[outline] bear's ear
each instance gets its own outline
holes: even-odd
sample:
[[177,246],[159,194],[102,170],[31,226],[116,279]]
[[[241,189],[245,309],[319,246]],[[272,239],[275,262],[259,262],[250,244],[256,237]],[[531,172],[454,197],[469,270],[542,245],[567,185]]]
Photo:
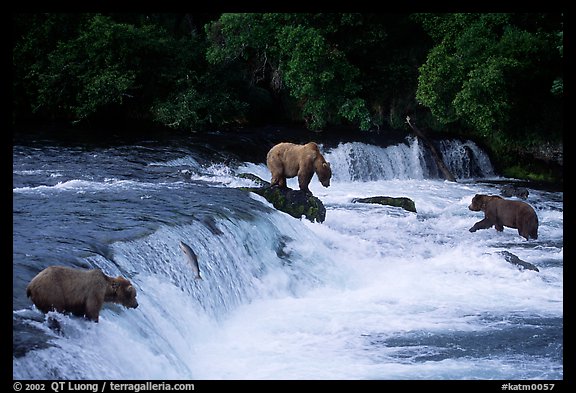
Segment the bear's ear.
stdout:
[[126,285],[127,281],[127,280],[120,276],[117,277],[112,279],[111,287],[116,291],[118,288],[124,285]]

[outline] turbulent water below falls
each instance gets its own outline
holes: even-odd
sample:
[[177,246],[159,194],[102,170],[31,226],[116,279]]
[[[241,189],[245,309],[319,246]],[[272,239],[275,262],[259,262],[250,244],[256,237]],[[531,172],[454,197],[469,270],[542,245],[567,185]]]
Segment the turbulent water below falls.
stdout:
[[[240,162],[211,158],[193,144],[145,142],[128,146],[101,147],[65,146],[44,142],[16,145],[13,149],[13,379],[255,379],[442,380],[465,379],[563,379],[563,193],[529,188],[528,202],[536,209],[540,223],[538,240],[526,241],[514,229],[467,231],[482,215],[467,208],[475,193],[500,193],[493,180],[510,180],[496,176],[487,156],[471,142],[445,141],[439,146],[458,182],[444,182],[425,148],[412,139],[386,148],[352,141],[322,151],[334,170],[331,187],[323,188],[314,176],[310,189],[326,205],[326,221],[321,224],[293,218],[274,209],[266,200],[237,188],[254,184],[235,175],[249,172],[269,181],[269,173],[263,162]],[[97,324],[58,313],[41,314],[25,296],[25,286],[43,268],[51,264],[101,268],[107,275],[128,277],[138,290],[138,309],[106,304]],[[417,214],[389,206],[353,203],[353,198],[380,196],[409,197],[415,202]],[[203,280],[194,280],[194,274],[178,245],[183,240],[196,252]],[[507,251],[538,267],[539,271],[523,270],[505,260],[500,251]],[[49,328],[49,317],[59,321],[60,331]],[[287,184],[297,189],[295,178]]]

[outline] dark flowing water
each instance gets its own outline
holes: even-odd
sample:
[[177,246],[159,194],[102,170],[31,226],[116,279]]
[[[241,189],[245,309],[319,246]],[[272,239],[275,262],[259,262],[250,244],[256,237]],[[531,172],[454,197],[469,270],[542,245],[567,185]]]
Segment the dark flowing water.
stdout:
[[[495,174],[487,156],[471,142],[445,141],[440,146],[459,182],[442,181],[427,151],[413,139],[386,147],[351,141],[328,147],[321,146],[334,171],[332,186],[324,189],[314,176],[310,190],[326,204],[326,221],[321,224],[295,219],[274,209],[264,199],[236,188],[254,184],[235,175],[247,171],[268,180],[269,174],[263,161],[239,159],[191,139],[167,142],[148,141],[112,146],[62,144],[40,141],[15,144],[13,151],[13,375],[15,379],[563,379],[563,192],[529,189],[528,202],[536,209],[540,222],[538,241],[525,241],[514,229],[467,231],[483,215],[466,208],[476,193],[500,193],[494,180],[505,180]],[[138,290],[138,309],[106,304],[98,324],[53,312],[46,315],[35,309],[24,293],[27,284],[41,269],[52,264],[100,268],[110,276],[122,275],[130,279]],[[416,202],[417,214],[386,206],[352,203],[353,198],[381,195],[410,197]],[[198,282],[177,244],[182,240],[195,250],[204,280]],[[540,271],[521,270],[501,256],[504,249],[537,266]],[[58,320],[61,331],[49,328],[48,317]],[[297,188],[294,178],[288,186]]]

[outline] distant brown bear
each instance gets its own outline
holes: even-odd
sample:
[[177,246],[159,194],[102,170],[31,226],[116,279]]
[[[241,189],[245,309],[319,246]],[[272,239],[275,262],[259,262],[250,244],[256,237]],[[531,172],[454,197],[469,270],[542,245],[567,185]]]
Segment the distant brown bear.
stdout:
[[473,232],[479,229],[487,229],[494,225],[497,231],[503,231],[504,227],[517,228],[519,235],[527,239],[538,239],[538,218],[534,209],[528,204],[522,201],[508,200],[504,199],[499,196],[493,196],[476,194],[468,208],[473,211],[482,211],[486,214],[484,219],[476,223],[468,231]]
[[74,315],[84,317],[93,321],[98,322],[100,310],[105,302],[111,302],[123,305],[130,308],[136,308],[138,304],[136,298],[136,290],[128,280],[120,276],[115,278],[107,276],[99,269],[83,270],[60,266],[50,266],[38,273],[27,286],[27,296],[31,299],[38,309],[45,313],[54,310],[64,313],[69,312]]
[[320,152],[316,143],[312,142],[302,145],[284,142],[276,145],[271,148],[267,155],[267,165],[272,175],[271,186],[277,185],[281,187],[286,187],[286,179],[298,176],[299,189],[307,193],[311,193],[308,187],[315,172],[321,184],[325,187],[329,187],[332,174],[330,165],[324,158]]

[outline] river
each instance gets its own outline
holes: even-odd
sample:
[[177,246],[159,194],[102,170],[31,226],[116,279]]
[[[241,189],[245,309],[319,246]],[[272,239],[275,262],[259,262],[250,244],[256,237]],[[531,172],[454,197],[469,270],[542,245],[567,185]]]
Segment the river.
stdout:
[[[515,183],[496,174],[487,155],[471,141],[443,140],[439,146],[458,182],[443,181],[425,147],[412,138],[386,146],[354,141],[319,146],[334,170],[330,188],[322,188],[315,175],[309,188],[326,206],[326,220],[322,223],[294,218],[273,208],[265,199],[238,188],[255,184],[236,175],[249,172],[269,181],[270,175],[260,155],[250,160],[221,151],[195,138],[172,140],[145,139],[127,144],[73,144],[33,138],[13,146],[13,379],[310,380],[563,380],[563,192],[528,186],[528,203],[535,207],[540,223],[538,240],[524,240],[515,229],[467,231],[484,216],[467,208],[476,193],[499,194],[499,182]],[[41,314],[26,297],[25,287],[35,273],[52,264],[101,269],[110,276],[124,275],[138,290],[137,310],[106,303],[97,323],[53,312]],[[417,214],[394,207],[352,202],[356,198],[374,196],[410,197],[416,204]],[[181,240],[190,245],[197,255],[203,280],[197,280],[178,245]],[[508,262],[500,252],[505,250],[536,266],[540,271],[525,270]],[[49,318],[58,321],[60,330],[50,328]],[[290,179],[287,186],[297,188],[297,179]]]

